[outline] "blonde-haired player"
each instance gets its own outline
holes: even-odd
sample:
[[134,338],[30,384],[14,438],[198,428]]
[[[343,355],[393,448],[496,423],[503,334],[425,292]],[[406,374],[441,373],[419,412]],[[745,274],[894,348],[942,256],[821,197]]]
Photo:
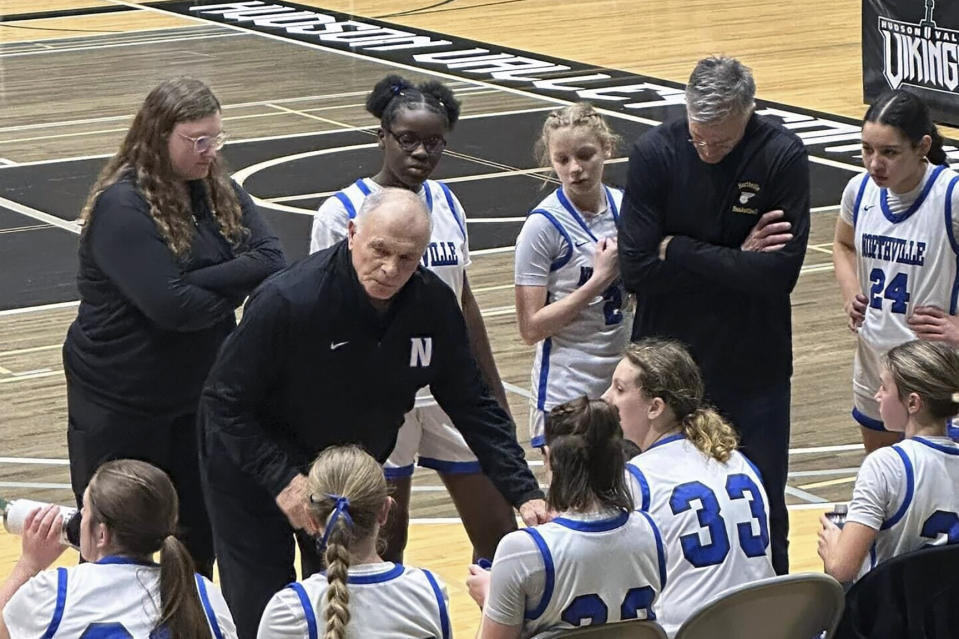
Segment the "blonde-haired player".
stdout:
[[537,146],[542,164],[552,166],[562,185],[543,200],[529,214],[516,241],[515,268],[515,296],[519,331],[525,342],[537,345],[531,376],[531,438],[533,447],[542,447],[545,415],[555,406],[583,395],[597,397],[607,385],[620,353],[629,340],[630,323],[624,309],[625,294],[619,281],[616,225],[623,192],[603,184],[604,162],[611,157],[620,139],[589,103],[578,103],[551,112],[544,123]]
[[381,467],[371,456],[356,446],[329,447],[318,456],[309,473],[310,515],[323,531],[319,544],[325,553],[327,570],[290,585],[272,597],[260,621],[258,636],[263,639],[283,638],[336,639],[368,637],[431,637],[447,639],[451,636],[447,593],[444,585],[428,571],[383,561],[376,549],[378,533],[388,516],[392,504]]
[[644,451],[626,464],[635,506],[650,514],[662,531],[667,554],[667,582],[657,606],[658,619],[670,637],[696,608],[728,588],[775,575],[771,561],[767,497],[758,470],[737,448],[737,438],[731,426],[703,402],[704,387],[700,372],[687,350],[677,341],[645,339],[628,347],[603,398],[617,407],[625,435]]

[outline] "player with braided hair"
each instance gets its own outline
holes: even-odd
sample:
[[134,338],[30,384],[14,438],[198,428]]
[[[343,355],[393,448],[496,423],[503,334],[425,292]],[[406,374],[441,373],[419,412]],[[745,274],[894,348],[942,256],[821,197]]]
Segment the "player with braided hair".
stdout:
[[[466,270],[470,263],[467,222],[461,203],[444,183],[429,179],[441,158],[449,136],[459,117],[461,106],[451,90],[435,79],[416,85],[397,75],[388,75],[378,82],[367,97],[366,110],[379,120],[378,142],[382,155],[382,167],[374,176],[358,180],[324,201],[313,221],[310,253],[327,248],[347,237],[347,229],[368,196],[391,186],[417,193],[430,212],[432,226],[430,240],[421,264],[439,276],[453,291],[466,321],[472,352],[480,366],[484,381],[505,411],[510,412],[479,308],[469,285]],[[447,414],[437,406],[427,388],[418,393],[413,410],[407,413],[395,447],[384,467],[397,505],[384,533],[388,541],[385,557],[401,562],[406,541],[412,478],[415,463],[438,471],[454,502],[474,547],[474,557],[491,557],[501,536],[516,528],[512,508],[483,473],[477,459]]]
[[612,372],[629,338],[631,322],[624,304],[625,295],[619,279],[616,225],[623,191],[603,185],[604,162],[612,156],[620,139],[589,103],[576,103],[549,113],[535,149],[543,165],[552,166],[562,185],[537,205],[529,214],[516,241],[515,294],[519,333],[528,344],[537,344],[531,376],[530,436],[533,447],[543,446],[543,422],[550,409],[581,395],[596,397],[608,386]]
[[554,408],[545,424],[545,461],[551,478],[547,502],[558,515],[552,522],[510,533],[500,542],[490,572],[474,564],[467,582],[471,596],[484,609],[478,639],[517,639],[521,637],[553,637],[582,625],[597,625],[637,618],[656,619],[660,609],[657,597],[666,583],[664,550],[659,530],[647,513],[633,510],[622,469],[625,459],[622,443],[623,435],[614,408],[604,401],[582,397]]
[[774,575],[771,560],[767,498],[759,472],[745,456],[737,451],[737,438],[732,426],[703,401],[704,387],[700,372],[690,354],[679,342],[648,338],[628,346],[603,397],[617,408],[625,436],[635,442],[643,452],[627,463],[627,475],[635,506],[651,515],[662,531],[668,557],[667,578],[657,609],[659,620],[670,637],[698,606],[725,589]]
[[325,556],[327,570],[284,588],[271,599],[260,621],[258,637],[265,639],[280,638],[339,639],[366,637],[433,637],[446,639],[451,636],[447,593],[444,585],[431,572],[384,561],[377,552],[377,536],[389,513],[392,501],[380,466],[371,456],[356,446],[329,447],[318,456],[309,473],[309,513],[323,533],[317,544]]

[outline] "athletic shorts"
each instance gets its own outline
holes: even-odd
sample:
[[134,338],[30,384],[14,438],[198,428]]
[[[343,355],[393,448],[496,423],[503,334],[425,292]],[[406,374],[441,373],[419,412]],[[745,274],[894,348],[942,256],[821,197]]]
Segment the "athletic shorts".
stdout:
[[388,480],[413,476],[415,460],[422,467],[431,468],[439,472],[449,474],[470,474],[482,472],[481,466],[460,432],[454,427],[450,418],[437,404],[416,407],[405,415],[404,423],[398,433],[396,444],[384,466],[384,472]]
[[542,448],[545,444],[545,438],[544,434],[546,411],[540,410],[537,406],[535,398],[530,400],[529,406],[530,420],[530,445],[534,448]]
[[880,417],[878,405],[875,396],[881,383],[880,376],[882,352],[866,344],[860,338],[854,360],[853,379],[853,404],[852,415],[855,421],[865,428],[878,431],[886,431]]

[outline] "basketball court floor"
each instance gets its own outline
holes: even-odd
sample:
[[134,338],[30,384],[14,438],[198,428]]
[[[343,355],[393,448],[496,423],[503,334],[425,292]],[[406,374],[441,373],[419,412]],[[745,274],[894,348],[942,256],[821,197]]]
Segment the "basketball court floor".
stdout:
[[[415,79],[437,78],[449,84],[465,107],[435,176],[449,183],[467,210],[473,263],[469,278],[482,310],[530,464],[542,478],[540,456],[527,445],[527,402],[532,349],[523,344],[516,329],[512,287],[512,246],[526,212],[558,183],[533,159],[532,146],[542,120],[554,105],[578,99],[593,100],[627,142],[681,111],[681,81],[700,56],[717,51],[739,56],[756,70],[761,112],[781,120],[805,140],[810,151],[814,206],[809,249],[793,299],[795,370],[788,498],[793,510],[792,554],[795,570],[821,569],[815,554],[816,517],[834,501],[847,500],[862,455],[858,432],[848,415],[853,337],[845,327],[831,266],[831,237],[842,186],[859,168],[856,90],[846,57],[859,54],[850,44],[857,30],[856,13],[814,1],[847,20],[835,47],[822,46],[820,65],[789,43],[809,34],[805,16],[772,25],[788,13],[786,3],[743,0],[723,14],[707,2],[610,2],[556,3],[546,1],[380,2],[233,3],[233,12],[201,2],[132,3],[109,0],[0,0],[0,411],[0,495],[71,503],[66,457],[66,409],[60,345],[76,310],[77,215],[98,170],[115,148],[147,91],[164,77],[189,74],[207,80],[221,100],[229,141],[223,152],[237,179],[258,201],[292,260],[306,255],[312,213],[325,196],[379,168],[374,119],[362,109],[366,92],[387,72]],[[414,483],[414,527],[408,561],[437,568],[451,586],[455,627],[463,635],[474,630],[477,614],[462,585],[470,552],[443,486],[431,471],[417,470]],[[18,553],[15,539],[0,533],[0,576],[5,575]],[[838,98],[829,85],[817,91],[808,74],[844,74]],[[623,185],[626,147],[607,166],[608,183]],[[312,21],[327,26],[321,36],[297,25]],[[632,34],[663,38],[662,50]],[[783,79],[794,78],[795,93],[783,87]]]

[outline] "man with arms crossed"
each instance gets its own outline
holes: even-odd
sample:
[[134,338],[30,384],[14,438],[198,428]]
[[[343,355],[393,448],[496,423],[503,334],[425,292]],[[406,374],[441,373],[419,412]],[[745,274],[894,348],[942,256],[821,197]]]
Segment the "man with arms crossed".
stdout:
[[686,344],[702,369],[708,399],[734,425],[741,439],[741,451],[758,466],[769,499],[773,566],[779,575],[788,572],[787,540],[788,520],[784,494],[788,462],[790,387],[792,368],[790,292],[796,283],[805,252],[809,230],[809,172],[806,152],[800,138],[754,113],[755,84],[749,68],[729,57],[712,57],[699,61],[686,88],[687,118],[662,125],[644,134],[632,149],[619,233],[621,273],[625,286],[638,297],[632,339],[656,336],[675,338]]

